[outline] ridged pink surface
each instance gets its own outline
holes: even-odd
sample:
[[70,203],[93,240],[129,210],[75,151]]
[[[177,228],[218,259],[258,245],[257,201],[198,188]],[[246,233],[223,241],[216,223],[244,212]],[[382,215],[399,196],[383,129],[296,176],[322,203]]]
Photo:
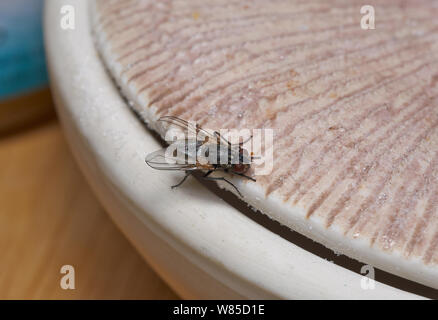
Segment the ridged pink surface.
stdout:
[[407,259],[418,259],[430,266],[438,264],[438,9],[437,1],[373,1],[376,11],[376,30],[362,30],[360,26],[362,1],[298,1],[276,0],[234,1],[230,0],[160,1],[96,0],[96,31],[107,48],[106,63],[120,66],[113,75],[118,80],[131,85],[138,97],[144,97],[151,103],[136,108],[141,112],[153,105],[159,115],[174,115],[210,128],[271,128],[275,129],[274,170],[272,175],[257,177],[257,184],[263,187],[268,197],[272,194],[280,195],[284,206],[304,208],[308,218],[314,216],[322,218],[326,228],[341,231],[347,242],[357,238],[366,239],[371,247],[388,253],[396,251]]

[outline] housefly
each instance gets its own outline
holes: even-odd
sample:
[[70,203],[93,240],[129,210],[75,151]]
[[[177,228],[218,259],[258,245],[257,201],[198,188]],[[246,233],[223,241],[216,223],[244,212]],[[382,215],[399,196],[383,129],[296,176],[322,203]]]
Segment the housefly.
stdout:
[[[237,187],[224,177],[211,177],[212,174],[218,172],[228,173],[240,176],[252,181],[256,181],[255,179],[246,175],[254,158],[241,146],[252,138],[251,136],[247,141],[233,144],[226,139],[217,131],[210,131],[202,128],[193,122],[188,122],[182,119],[171,116],[165,116],[158,119],[158,131],[162,136],[166,136],[166,140],[173,140],[169,147],[150,153],[145,160],[148,165],[153,168],[159,170],[166,170],[185,171],[185,176],[180,182],[172,187],[172,189],[176,188],[182,185],[190,175],[196,171],[200,171],[204,173],[203,178],[207,180],[218,181],[222,181],[230,185],[236,190],[240,197],[243,197]],[[171,135],[174,139],[169,139]],[[172,130],[175,134],[172,136]]]

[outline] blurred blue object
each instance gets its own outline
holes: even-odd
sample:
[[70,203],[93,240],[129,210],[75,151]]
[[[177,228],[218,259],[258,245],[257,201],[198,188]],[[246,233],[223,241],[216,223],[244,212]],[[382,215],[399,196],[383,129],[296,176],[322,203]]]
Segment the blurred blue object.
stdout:
[[43,42],[42,27],[42,14],[43,0],[0,0],[0,100],[36,90],[47,86],[47,76]]

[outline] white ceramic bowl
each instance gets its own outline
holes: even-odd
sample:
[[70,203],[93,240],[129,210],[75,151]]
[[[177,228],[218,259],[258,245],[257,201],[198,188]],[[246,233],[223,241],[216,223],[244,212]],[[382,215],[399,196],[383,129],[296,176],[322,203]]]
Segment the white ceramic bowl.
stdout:
[[[380,298],[406,299],[419,297],[377,282],[374,290],[361,289],[362,276],[319,257],[289,242],[250,219],[206,189],[200,183],[193,179],[182,188],[172,191],[169,187],[177,179],[173,174],[154,171],[145,165],[144,160],[147,153],[156,149],[160,146],[125,103],[103,66],[93,44],[87,0],[46,0],[45,17],[45,35],[52,90],[67,139],[76,158],[96,194],[115,222],[149,263],[170,285],[183,298],[288,298],[292,299],[343,298],[353,299]],[[72,5],[75,10],[75,30],[65,30],[60,27],[61,9],[65,5]]]

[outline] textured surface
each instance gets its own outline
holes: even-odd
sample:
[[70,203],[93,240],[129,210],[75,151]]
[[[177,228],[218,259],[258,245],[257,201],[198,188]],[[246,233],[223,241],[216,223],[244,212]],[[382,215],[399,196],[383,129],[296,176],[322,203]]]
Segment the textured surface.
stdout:
[[[24,131],[5,136],[0,136],[0,212],[0,299],[173,299],[178,298],[150,268],[111,221],[94,196],[76,165],[68,148],[58,124],[54,120]],[[74,266],[76,277],[76,290],[62,290],[59,284],[61,278],[60,267],[67,264]]]
[[438,264],[438,214],[437,210],[438,138],[438,8],[435,1],[381,1],[372,3],[376,10],[376,30],[361,30],[360,25],[362,3],[357,1],[196,1],[122,1],[96,0],[95,30],[98,34],[104,57],[115,78],[134,94],[134,107],[148,119],[148,114],[177,116],[211,128],[271,128],[275,129],[274,171],[270,176],[257,177],[257,184],[263,188],[267,197],[278,196],[288,208],[303,208],[306,213],[305,219],[320,219],[327,231],[342,234],[347,242],[362,238],[372,248],[432,266]]

